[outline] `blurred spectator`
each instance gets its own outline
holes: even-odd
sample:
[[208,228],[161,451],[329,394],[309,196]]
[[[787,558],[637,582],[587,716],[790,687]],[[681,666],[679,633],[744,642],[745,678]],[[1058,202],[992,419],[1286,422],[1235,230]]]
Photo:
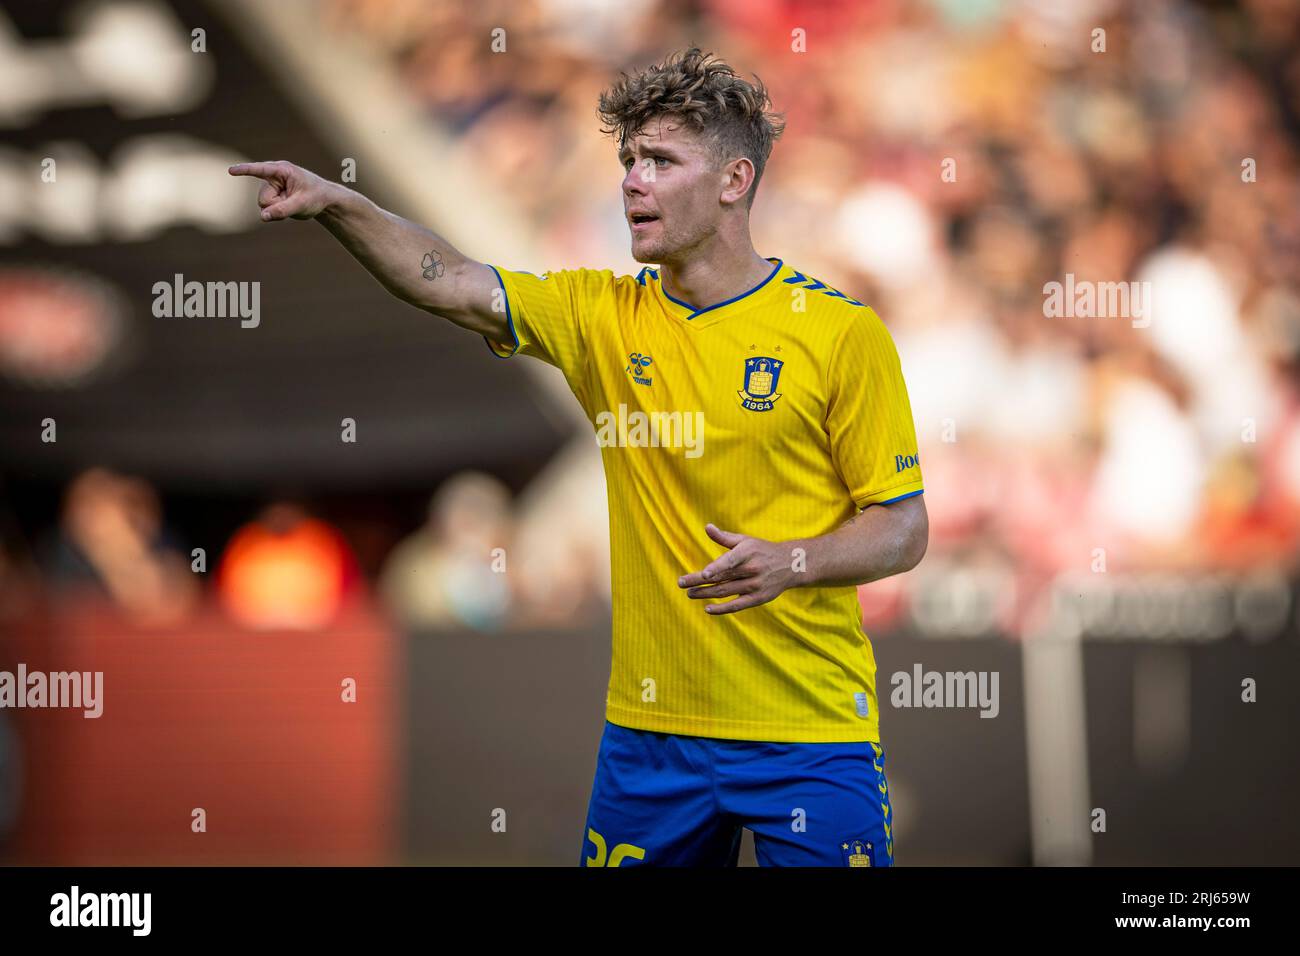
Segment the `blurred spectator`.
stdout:
[[142,623],[165,625],[181,620],[194,605],[200,590],[184,554],[173,535],[164,528],[158,495],[149,483],[96,467],[83,472],[69,485],[64,498],[61,522],[57,532],[43,544],[43,564],[50,587],[57,594],[92,593],[109,598],[123,611]]
[[496,631],[506,624],[512,610],[511,575],[511,507],[509,490],[498,480],[480,472],[463,472],[447,480],[430,501],[427,523],[399,544],[391,553],[381,573],[380,588],[391,609],[406,626],[413,629],[445,629],[464,625],[480,631]]

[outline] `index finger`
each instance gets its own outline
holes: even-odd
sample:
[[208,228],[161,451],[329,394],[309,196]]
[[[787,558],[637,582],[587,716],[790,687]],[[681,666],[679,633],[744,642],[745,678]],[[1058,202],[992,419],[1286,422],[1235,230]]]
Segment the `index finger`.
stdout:
[[267,179],[276,174],[275,164],[267,162],[255,162],[253,163],[240,163],[232,165],[228,169],[229,175],[240,176],[247,175]]
[[[692,588],[707,584],[715,584],[725,582],[733,578],[724,576],[725,572],[737,569],[743,565],[747,559],[748,555],[738,555],[735,550],[730,550],[720,556],[700,571],[679,577],[679,588]],[[732,577],[743,577],[751,575],[740,574]]]

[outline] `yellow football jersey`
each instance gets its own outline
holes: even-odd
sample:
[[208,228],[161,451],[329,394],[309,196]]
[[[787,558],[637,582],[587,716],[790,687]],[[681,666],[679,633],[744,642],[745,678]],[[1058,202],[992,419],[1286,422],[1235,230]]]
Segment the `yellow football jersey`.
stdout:
[[861,508],[923,493],[912,412],[893,339],[874,310],[773,258],[773,272],[746,294],[700,311],[664,292],[657,270],[646,267],[636,278],[588,268],[537,274],[496,268],[513,342],[487,342],[497,356],[531,355],[559,368],[592,423],[601,451],[608,487],[613,599],[612,663],[606,717],[628,728],[711,737],[782,742],[880,741],[874,658],[854,586],[791,588],[769,603],[731,614],[708,615],[705,600],[692,600],[677,583],[679,576],[700,570],[726,550],[706,536],[705,525],[777,542],[833,532]]

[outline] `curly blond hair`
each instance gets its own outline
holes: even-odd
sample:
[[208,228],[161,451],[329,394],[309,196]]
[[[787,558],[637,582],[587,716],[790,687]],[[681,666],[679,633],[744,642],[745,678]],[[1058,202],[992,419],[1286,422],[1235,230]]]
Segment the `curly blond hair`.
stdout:
[[693,47],[632,75],[623,72],[617,82],[600,96],[598,111],[603,122],[602,131],[616,138],[620,150],[654,118],[665,114],[680,117],[690,128],[705,138],[719,164],[741,157],[749,158],[755,167],[755,178],[747,197],[747,207],[751,205],[774,143],[784,130],[783,115],[771,111],[769,92],[756,75],[752,84],[739,76],[728,64]]

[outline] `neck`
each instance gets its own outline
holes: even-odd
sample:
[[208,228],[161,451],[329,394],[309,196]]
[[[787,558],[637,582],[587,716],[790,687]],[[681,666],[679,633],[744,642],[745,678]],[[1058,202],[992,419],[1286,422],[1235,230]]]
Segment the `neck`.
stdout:
[[740,295],[759,284],[771,274],[774,265],[755,251],[747,234],[741,241],[730,243],[716,234],[703,244],[692,249],[690,255],[677,261],[665,261],[660,269],[662,286],[669,295],[698,309],[704,309]]

